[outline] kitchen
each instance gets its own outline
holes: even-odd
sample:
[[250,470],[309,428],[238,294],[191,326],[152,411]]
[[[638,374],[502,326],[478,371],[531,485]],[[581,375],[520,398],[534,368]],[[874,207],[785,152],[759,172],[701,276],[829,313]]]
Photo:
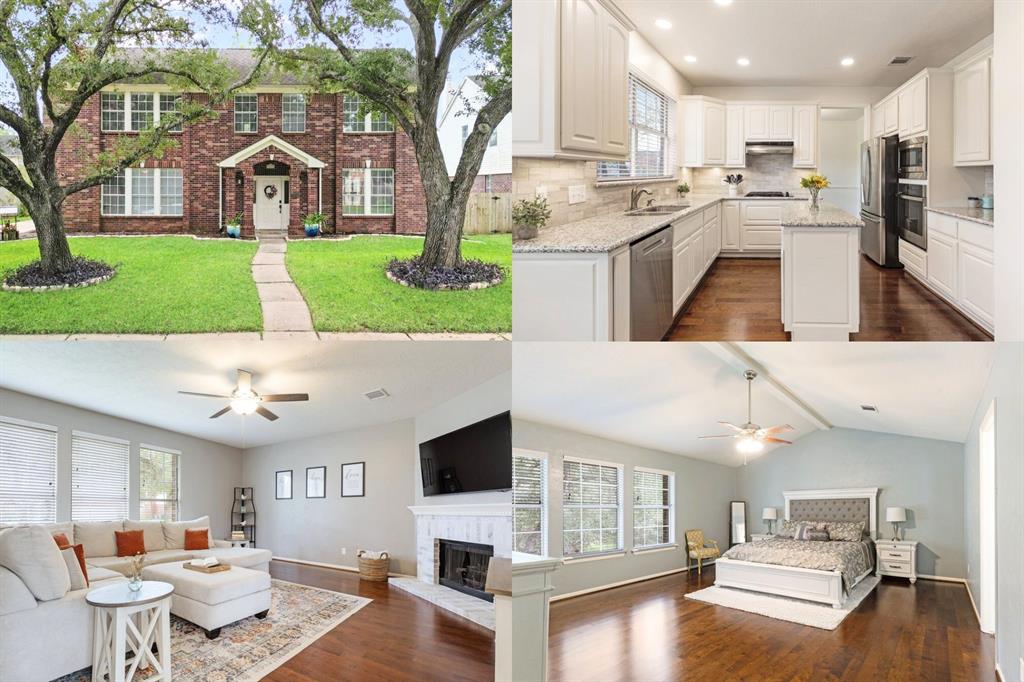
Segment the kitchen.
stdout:
[[[516,200],[544,199],[551,216],[536,238],[513,241],[513,336],[525,340],[990,340],[994,328],[992,80],[992,3],[885,3],[866,26],[863,3],[752,3],[715,0],[689,3],[583,0],[542,3],[514,0],[515,34],[532,36],[529,50],[514,48],[513,193]],[[808,205],[814,176],[827,176],[819,210]]]

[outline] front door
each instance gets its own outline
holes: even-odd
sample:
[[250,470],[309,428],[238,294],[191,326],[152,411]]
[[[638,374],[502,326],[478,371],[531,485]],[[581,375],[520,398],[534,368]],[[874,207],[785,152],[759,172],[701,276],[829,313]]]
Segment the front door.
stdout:
[[287,229],[289,205],[286,203],[285,188],[287,178],[278,176],[256,176],[256,198],[253,212],[255,229]]

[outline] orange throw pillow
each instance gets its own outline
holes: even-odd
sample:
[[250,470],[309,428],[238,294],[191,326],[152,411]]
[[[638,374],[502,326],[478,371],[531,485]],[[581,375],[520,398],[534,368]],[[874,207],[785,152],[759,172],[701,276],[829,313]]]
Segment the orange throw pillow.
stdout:
[[89,584],[89,580],[84,553],[84,547],[81,543],[73,546],[73,549],[80,565],[87,587]]
[[116,540],[117,550],[117,557],[133,556],[145,553],[144,536],[143,530],[133,530],[129,531],[114,531]]
[[53,537],[59,549],[63,550],[72,547],[69,541],[67,538],[66,534],[62,533],[55,533]]
[[184,550],[202,550],[209,549],[209,542],[208,529],[204,528],[198,529],[185,529]]

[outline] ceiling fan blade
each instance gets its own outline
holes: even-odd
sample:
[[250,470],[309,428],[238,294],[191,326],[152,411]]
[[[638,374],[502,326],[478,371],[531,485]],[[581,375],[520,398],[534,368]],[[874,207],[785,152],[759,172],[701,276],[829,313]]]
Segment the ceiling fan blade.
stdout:
[[227,399],[231,396],[205,393],[198,392],[182,391],[178,391],[179,394],[198,396],[207,397],[212,397],[216,398]]
[[272,412],[261,406],[256,408],[256,413],[271,421],[277,420],[280,417]]
[[249,370],[237,369],[237,388],[240,393],[247,393],[251,391],[251,386],[252,374]]
[[716,435],[698,436],[698,439],[709,439],[730,438],[735,438],[736,436],[732,434],[725,434],[723,435]]
[[726,426],[733,429],[739,433],[745,430],[741,427],[726,421],[718,421],[719,424]]
[[762,439],[765,442],[783,444],[790,445],[793,442],[782,439],[771,437],[766,437]]
[[778,425],[766,428],[764,431],[766,435],[772,435],[789,431],[793,431],[795,429],[793,427],[787,424]]
[[232,407],[228,406],[215,413],[210,416],[210,419],[213,419],[223,415],[231,410],[231,408]]
[[281,402],[304,401],[308,401],[309,397],[307,393],[294,393],[290,394],[280,394],[262,395],[261,398],[263,402]]

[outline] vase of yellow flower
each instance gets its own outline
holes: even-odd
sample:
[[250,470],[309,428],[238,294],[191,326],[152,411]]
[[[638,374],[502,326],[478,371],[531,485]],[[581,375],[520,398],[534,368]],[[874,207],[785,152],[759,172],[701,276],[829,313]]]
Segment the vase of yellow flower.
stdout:
[[813,174],[800,179],[801,187],[808,189],[810,194],[809,201],[809,207],[813,210],[819,209],[819,194],[821,190],[828,187],[830,183],[827,177],[817,174]]

